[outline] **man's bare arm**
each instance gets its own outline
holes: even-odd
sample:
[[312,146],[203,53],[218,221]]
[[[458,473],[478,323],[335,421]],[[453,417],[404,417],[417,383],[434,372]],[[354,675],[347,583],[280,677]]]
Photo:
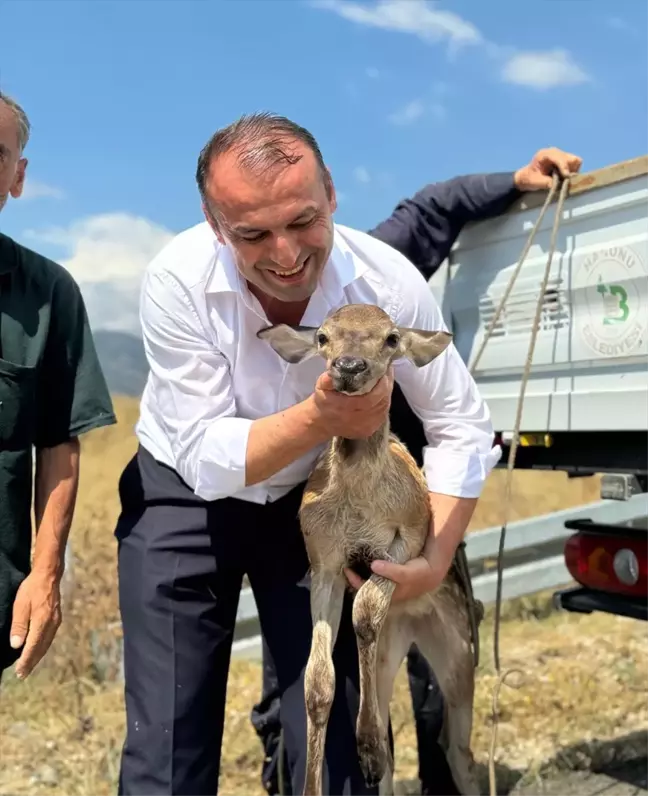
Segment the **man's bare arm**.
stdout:
[[80,445],[77,438],[51,448],[45,448],[38,451],[36,458],[35,493],[34,505],[36,524],[36,537],[33,568],[59,577],[63,573],[65,549],[73,517],[78,487],[80,454]]
[[60,583],[64,570],[64,555],[75,506],[79,474],[79,441],[74,439],[52,447],[39,449],[37,453],[35,483],[35,515],[37,532],[32,569],[20,586],[14,601],[10,637],[11,646],[16,649],[24,647],[16,664],[16,673],[19,678],[27,677],[47,652],[61,623]]
[[352,438],[367,438],[377,430],[387,418],[393,382],[393,373],[379,380],[372,390],[364,395],[348,396],[335,392],[329,375],[325,373],[318,380],[313,394],[303,401],[283,411],[255,421],[250,426],[246,454],[246,485],[250,485],[267,479],[317,446],[336,436],[344,436]]
[[321,424],[317,422],[312,396],[281,412],[257,420],[250,426],[246,455],[246,486],[262,482],[310,451],[318,445],[326,441],[327,436]]
[[462,541],[477,504],[477,499],[469,498],[460,498],[443,494],[429,492],[429,501],[432,513],[429,537],[423,553],[430,563],[434,561],[449,567],[458,546]]

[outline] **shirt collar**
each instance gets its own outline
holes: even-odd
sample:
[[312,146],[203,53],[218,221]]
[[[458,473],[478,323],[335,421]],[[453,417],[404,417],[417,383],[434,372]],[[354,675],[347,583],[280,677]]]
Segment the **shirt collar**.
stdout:
[[[319,279],[318,285],[309,305],[326,305],[330,308],[337,306],[344,297],[344,291],[346,287],[365,273],[368,267],[367,262],[351,250],[344,237],[344,226],[334,225],[334,241],[332,251]],[[229,246],[220,244],[214,236],[215,257],[212,271],[207,280],[206,293],[218,293],[233,292],[246,297],[250,292],[235,263],[232,251]],[[307,315],[311,314],[307,309]]]
[[344,234],[345,227],[335,224],[334,231],[334,243],[331,255],[320,277],[318,288],[328,300],[331,306],[335,306],[344,298],[344,291],[350,284],[364,275],[368,268],[367,262],[351,249],[346,241]]
[[237,268],[231,250],[228,246],[220,244],[214,235],[214,245],[215,255],[212,270],[207,280],[206,287],[206,293],[240,292],[243,285],[240,277],[240,273]]

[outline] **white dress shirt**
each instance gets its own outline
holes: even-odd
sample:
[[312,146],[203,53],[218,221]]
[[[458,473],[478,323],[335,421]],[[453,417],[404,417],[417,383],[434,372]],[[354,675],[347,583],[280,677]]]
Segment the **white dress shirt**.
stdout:
[[[270,322],[238,271],[229,248],[220,244],[206,221],[178,234],[149,264],[142,285],[140,320],[150,372],[141,403],[141,414],[135,430],[139,441],[157,460],[173,468],[197,495],[209,501],[232,496],[257,503],[276,500],[307,478],[323,446],[319,446],[263,482],[245,486],[246,452],[249,430],[255,420],[280,411],[307,398],[326,364],[319,356],[291,366],[255,334]],[[405,358],[394,363],[394,375],[411,407],[423,424],[428,445],[424,451],[424,471],[430,491],[466,498],[478,497],[488,474],[499,459],[502,449],[493,446],[494,435],[488,410],[453,343],[439,357],[420,369]],[[431,330],[447,329],[439,308],[421,273],[400,253],[366,233],[335,224],[334,246],[301,323],[318,327],[333,310],[350,303],[376,303],[400,326]]]

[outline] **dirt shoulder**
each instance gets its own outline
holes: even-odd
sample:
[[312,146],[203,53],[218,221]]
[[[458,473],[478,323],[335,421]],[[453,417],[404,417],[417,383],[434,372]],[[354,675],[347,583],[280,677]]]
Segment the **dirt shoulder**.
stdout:
[[[616,765],[604,771],[595,771],[587,770],[555,772],[550,776],[536,778],[508,791],[504,789],[499,792],[511,796],[640,796],[648,791],[648,781],[647,776],[648,758],[644,757],[637,760]],[[417,782],[400,783],[397,792],[401,796],[416,796],[419,792]],[[481,793],[488,793],[487,783],[483,783]]]
[[543,779],[512,791],[515,796],[569,796],[574,793],[580,796],[598,796],[603,793],[607,796],[636,796],[648,792],[648,781],[646,773],[648,765],[648,759],[644,757],[638,760],[613,767],[604,772],[582,771],[563,772],[548,779]]

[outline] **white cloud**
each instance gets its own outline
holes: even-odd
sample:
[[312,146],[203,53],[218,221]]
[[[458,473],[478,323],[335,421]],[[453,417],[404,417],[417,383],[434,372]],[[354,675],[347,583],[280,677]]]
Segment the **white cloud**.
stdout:
[[56,227],[28,233],[40,240],[68,249],[70,257],[61,262],[77,280],[89,282],[102,282],[108,280],[139,280],[148,262],[173,237],[173,233],[145,218],[133,216],[126,213],[114,213],[92,216],[76,221],[66,227]]
[[389,121],[395,125],[404,126],[414,123],[417,120],[425,113],[425,105],[419,100],[413,100],[393,113],[389,117]]
[[555,49],[550,51],[520,52],[510,57],[504,65],[502,72],[502,79],[506,82],[542,90],[563,86],[580,84],[588,81],[589,77],[574,61],[569,52],[559,49]]
[[92,216],[76,221],[66,227],[54,227],[42,230],[28,230],[25,235],[41,242],[61,247],[66,254],[61,258],[55,258],[75,277],[81,288],[93,328],[114,329],[140,334],[138,316],[139,292],[142,276],[147,265],[157,252],[173,238],[173,232],[144,218],[122,213],[114,213]]
[[442,10],[423,0],[379,0],[371,6],[345,0],[311,0],[312,6],[336,13],[343,18],[358,24],[415,35],[427,42],[435,42],[447,40],[454,48],[461,45],[479,43],[482,39],[482,35],[474,25],[453,12]]
[[[539,90],[585,83],[591,79],[574,61],[567,51],[559,49],[543,51],[518,51],[486,39],[475,25],[454,12],[442,10],[437,3],[430,0],[376,0],[372,5],[346,0],[309,0],[312,7],[330,11],[347,20],[357,24],[413,35],[427,43],[447,42],[449,56],[455,55],[458,49],[465,45],[477,45],[485,55],[503,63],[500,74],[501,80]],[[619,18],[613,17],[607,20],[607,24],[618,30],[623,29],[626,23]],[[397,124],[411,123],[412,119],[395,113],[393,121]],[[422,115],[422,110],[413,105],[410,111],[416,119]],[[441,115],[439,105],[433,113],[438,119]]]
[[361,166],[359,166],[354,169],[353,174],[354,178],[359,182],[365,184],[369,183],[371,180],[370,174],[366,168]]
[[32,180],[27,177],[24,186],[21,199],[26,200],[32,200],[42,198],[62,199],[66,196],[61,189],[36,180]]

